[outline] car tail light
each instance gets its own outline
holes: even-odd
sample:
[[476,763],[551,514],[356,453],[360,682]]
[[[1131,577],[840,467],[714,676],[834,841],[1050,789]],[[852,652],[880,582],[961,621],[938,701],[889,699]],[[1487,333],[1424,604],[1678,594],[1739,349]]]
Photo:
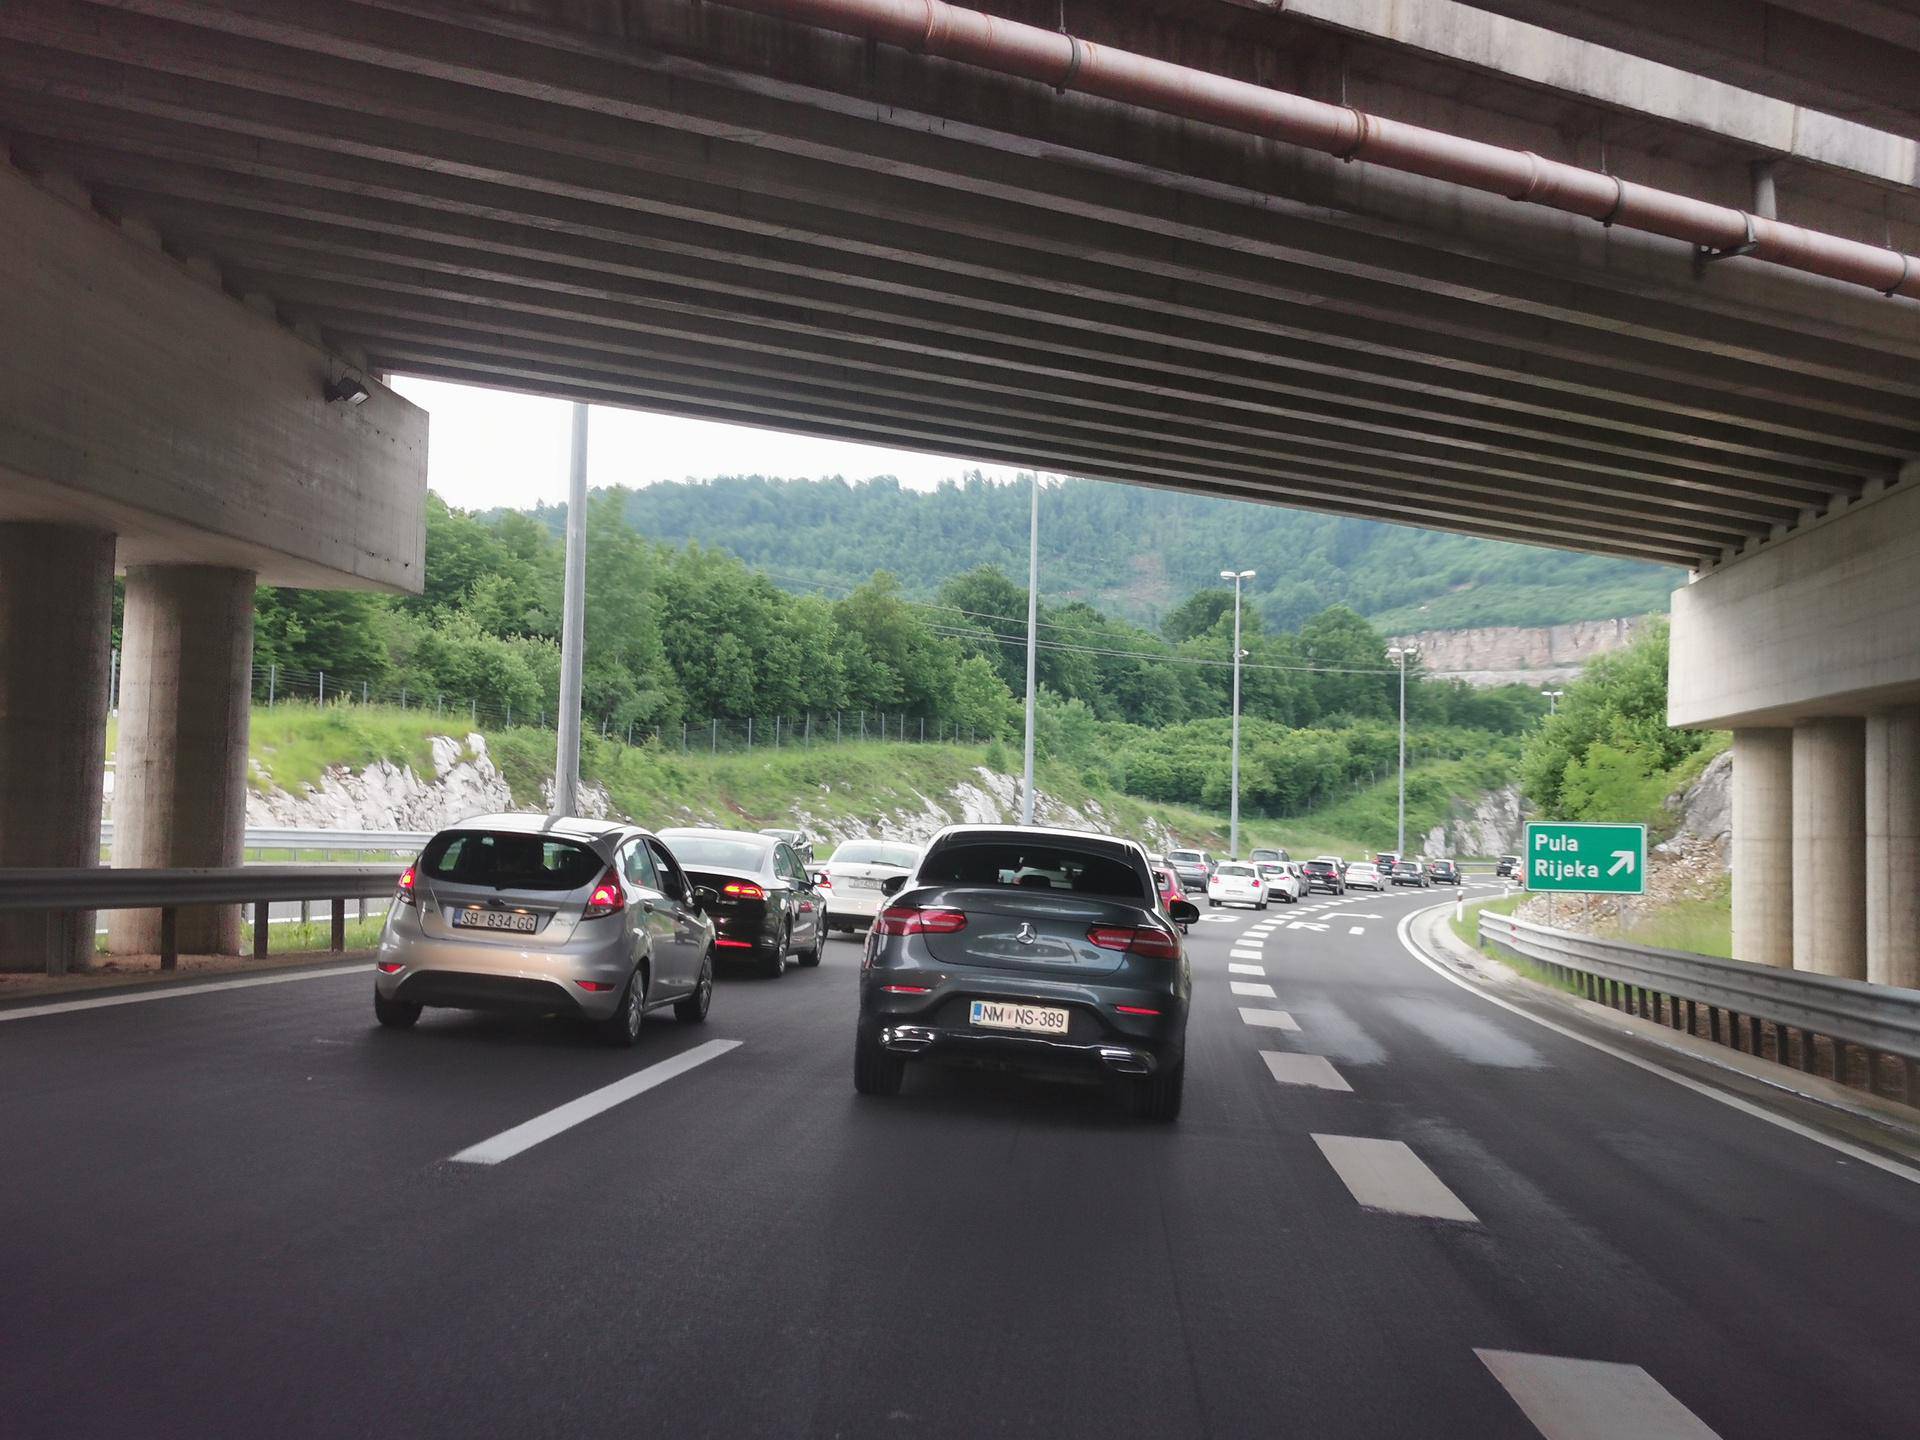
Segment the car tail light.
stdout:
[[614,987],[612,983],[586,980],[576,980],[575,983],[584,990],[591,992],[603,992],[612,990]]
[[967,918],[964,912],[950,909],[924,909],[915,906],[898,905],[886,907],[872,925],[873,934],[884,936],[923,934],[954,934],[966,929]]
[[1161,1011],[1153,1008],[1122,1005],[1114,1006],[1116,1013],[1134,1016],[1152,1017],[1160,1015]]
[[723,887],[722,893],[733,898],[747,900],[765,900],[765,891],[760,885],[749,882],[730,882]]
[[378,962],[377,967],[381,973],[394,974],[404,968],[404,962]]
[[880,987],[884,993],[911,995],[931,993],[932,987],[897,984],[891,984]]
[[1254,878],[1251,883],[1254,888],[1259,888],[1262,882],[1258,878]]
[[717,947],[730,948],[752,948],[752,942],[726,936],[716,936],[714,943]]
[[626,899],[616,871],[611,866],[590,892],[583,915],[583,919],[598,918],[623,911],[626,905]]
[[1178,959],[1180,954],[1178,941],[1173,935],[1156,927],[1092,926],[1087,933],[1088,941],[1100,948],[1118,951],[1152,959]]
[[395,898],[396,902],[409,905],[417,905],[417,897],[415,892],[416,868],[411,865],[404,870],[397,883]]
[[830,873],[823,871],[815,875],[815,883],[818,888],[827,889],[833,888]]

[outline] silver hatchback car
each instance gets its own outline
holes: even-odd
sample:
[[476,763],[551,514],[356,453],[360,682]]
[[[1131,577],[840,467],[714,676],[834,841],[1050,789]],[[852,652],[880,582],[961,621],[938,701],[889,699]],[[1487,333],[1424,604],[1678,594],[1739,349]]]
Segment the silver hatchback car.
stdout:
[[632,1046],[648,1011],[671,1005],[678,1018],[694,1024],[705,1020],[712,995],[714,927],[706,912],[715,897],[694,887],[667,847],[647,830],[624,823],[507,814],[478,817],[437,833],[403,876],[383,930],[376,963],[375,1014],[384,1027],[410,1028],[428,1006],[560,1014],[592,1021],[610,1044]]

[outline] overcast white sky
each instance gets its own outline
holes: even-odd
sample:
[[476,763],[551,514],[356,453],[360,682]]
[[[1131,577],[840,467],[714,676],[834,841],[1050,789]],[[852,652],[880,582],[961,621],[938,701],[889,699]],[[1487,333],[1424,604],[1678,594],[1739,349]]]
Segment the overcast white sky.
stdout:
[[[976,467],[991,478],[1012,479],[1014,470],[885,448],[795,436],[751,427],[669,417],[610,407],[593,407],[589,431],[589,485],[634,485],[731,473],[806,478],[839,474],[852,481],[890,473],[906,485],[924,489]],[[394,377],[393,388],[431,413],[429,483],[450,504],[460,508],[523,507],[565,499],[569,437],[568,402],[424,379]]]

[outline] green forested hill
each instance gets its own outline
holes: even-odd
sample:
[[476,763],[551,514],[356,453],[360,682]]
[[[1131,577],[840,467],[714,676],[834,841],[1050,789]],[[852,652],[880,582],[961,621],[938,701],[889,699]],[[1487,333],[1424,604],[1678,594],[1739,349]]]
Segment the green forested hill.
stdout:
[[[1251,592],[1270,629],[1291,629],[1333,603],[1344,603],[1386,629],[1553,623],[1664,611],[1680,574],[1661,567],[1265,506],[1086,480],[1069,480],[1046,492],[1042,499],[1043,595],[1088,600],[1102,609],[1148,625],[1228,566],[1258,570]],[[625,493],[625,514],[649,539],[723,547],[785,582],[847,584],[883,569],[897,574],[909,595],[928,596],[949,576],[989,562],[1019,576],[1026,567],[1028,491],[974,477],[927,492],[910,490],[885,477],[855,483],[728,476],[705,481],[654,485]]]

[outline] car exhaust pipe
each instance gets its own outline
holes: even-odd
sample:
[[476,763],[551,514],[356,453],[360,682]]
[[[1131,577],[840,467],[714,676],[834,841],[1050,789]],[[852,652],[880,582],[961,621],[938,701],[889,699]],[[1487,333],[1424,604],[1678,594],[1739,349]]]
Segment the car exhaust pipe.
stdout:
[[1112,1073],[1134,1076],[1143,1076],[1152,1073],[1154,1067],[1152,1058],[1142,1052],[1119,1046],[1100,1046],[1098,1053],[1101,1061]]
[[902,1055],[920,1055],[932,1048],[935,1042],[934,1032],[926,1028],[911,1026],[884,1027],[881,1034],[881,1046],[890,1052]]

